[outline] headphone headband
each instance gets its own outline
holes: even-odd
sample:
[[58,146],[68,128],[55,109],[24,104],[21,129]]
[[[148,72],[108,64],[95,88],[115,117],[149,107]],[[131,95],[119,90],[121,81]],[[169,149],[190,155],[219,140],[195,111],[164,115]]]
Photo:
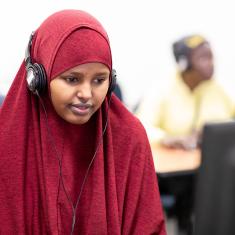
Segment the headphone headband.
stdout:
[[[40,94],[44,91],[46,90],[47,85],[46,73],[44,68],[42,64],[34,63],[32,63],[31,54],[30,55],[33,39],[35,32],[33,31],[30,36],[28,44],[26,48],[25,55],[26,70],[27,72],[26,79],[29,90],[34,94]],[[117,77],[115,69],[112,69],[111,74],[111,79],[108,91],[108,95],[112,95],[111,94],[114,90],[116,85],[116,81]]]
[[31,63],[31,59],[30,54],[32,43],[33,37],[35,32],[33,30],[31,34],[32,35],[30,35],[28,44],[25,51],[25,59],[26,65],[29,63]]

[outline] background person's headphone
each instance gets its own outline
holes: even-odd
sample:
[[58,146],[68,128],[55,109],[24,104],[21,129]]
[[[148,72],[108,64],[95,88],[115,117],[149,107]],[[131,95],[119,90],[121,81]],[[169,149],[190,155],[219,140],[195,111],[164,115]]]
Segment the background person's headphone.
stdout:
[[[29,90],[34,94],[41,94],[46,90],[47,84],[46,72],[42,64],[34,63],[32,62],[30,53],[31,49],[34,32],[32,32],[27,46],[25,54],[26,72],[27,72],[26,79]],[[111,95],[115,88],[117,79],[116,70],[112,69],[110,83],[107,95]]]
[[190,54],[190,49],[185,43],[184,39],[181,39],[181,40],[174,42],[172,46],[174,56],[180,71],[181,72],[183,72],[190,69],[191,68],[190,59],[189,60]]
[[192,68],[192,65],[190,59],[190,54],[192,50],[196,48],[202,44],[207,42],[205,38],[202,36],[198,34],[194,34],[192,35],[186,36],[174,42],[172,46],[174,56],[177,63],[180,71],[183,72]]

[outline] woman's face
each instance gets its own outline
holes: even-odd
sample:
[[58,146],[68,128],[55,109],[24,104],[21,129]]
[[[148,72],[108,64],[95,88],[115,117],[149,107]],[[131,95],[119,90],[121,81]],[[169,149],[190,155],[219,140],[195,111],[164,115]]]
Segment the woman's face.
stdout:
[[53,79],[50,83],[50,87],[52,103],[57,114],[65,120],[70,123],[75,124],[83,124],[87,122],[95,112],[99,109],[107,94],[109,86],[109,80],[110,72],[108,67],[101,63],[86,63],[75,67],[66,71]]
[[211,78],[213,74],[214,70],[213,54],[212,53],[211,49],[208,43],[205,43],[192,51],[191,57],[191,61],[193,69],[199,73],[202,78],[202,80],[207,80]]

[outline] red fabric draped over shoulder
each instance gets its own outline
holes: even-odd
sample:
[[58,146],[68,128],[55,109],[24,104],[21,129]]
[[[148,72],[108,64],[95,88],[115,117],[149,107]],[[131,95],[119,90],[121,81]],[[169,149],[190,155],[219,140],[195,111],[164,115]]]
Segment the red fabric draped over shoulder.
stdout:
[[[77,217],[74,234],[161,234],[165,234],[164,221],[150,147],[146,135],[145,131],[140,123],[122,104],[114,95],[111,99],[109,108],[107,98],[100,108],[85,125],[74,125],[66,122],[56,114],[50,100],[49,90],[42,95],[41,101],[28,90],[26,83],[26,74],[25,63],[23,62],[10,88],[0,112],[0,220],[3,221],[0,227],[0,234],[70,234],[72,222],[73,212],[70,201],[75,205],[82,186],[87,169],[95,153],[96,157],[89,172],[76,213]],[[33,42],[31,55],[33,59],[44,66],[47,76],[48,85],[55,74],[68,66],[55,68],[57,57],[64,42],[75,31],[84,27],[95,31],[103,37],[108,46],[107,61],[102,61],[112,70],[111,52],[107,35],[101,24],[93,17],[85,12],[77,10],[65,10],[56,13],[47,18],[36,31]],[[108,121],[107,131],[102,135],[106,121]],[[47,118],[41,103],[46,106]],[[61,159],[61,178],[58,158]]]

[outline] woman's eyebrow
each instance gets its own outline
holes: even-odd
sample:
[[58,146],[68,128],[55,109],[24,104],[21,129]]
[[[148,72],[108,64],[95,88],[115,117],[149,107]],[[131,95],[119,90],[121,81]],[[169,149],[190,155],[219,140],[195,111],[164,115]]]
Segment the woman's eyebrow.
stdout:
[[[64,73],[63,72],[62,76],[71,75],[76,75],[74,76],[83,75],[83,73],[82,72],[74,71],[68,71]],[[109,75],[109,73],[105,71],[101,71],[103,72],[98,72],[94,73],[94,76],[98,76]]]
[[93,74],[95,75],[98,76],[96,75],[100,76],[105,75],[109,75],[109,73],[107,72],[98,72]]

